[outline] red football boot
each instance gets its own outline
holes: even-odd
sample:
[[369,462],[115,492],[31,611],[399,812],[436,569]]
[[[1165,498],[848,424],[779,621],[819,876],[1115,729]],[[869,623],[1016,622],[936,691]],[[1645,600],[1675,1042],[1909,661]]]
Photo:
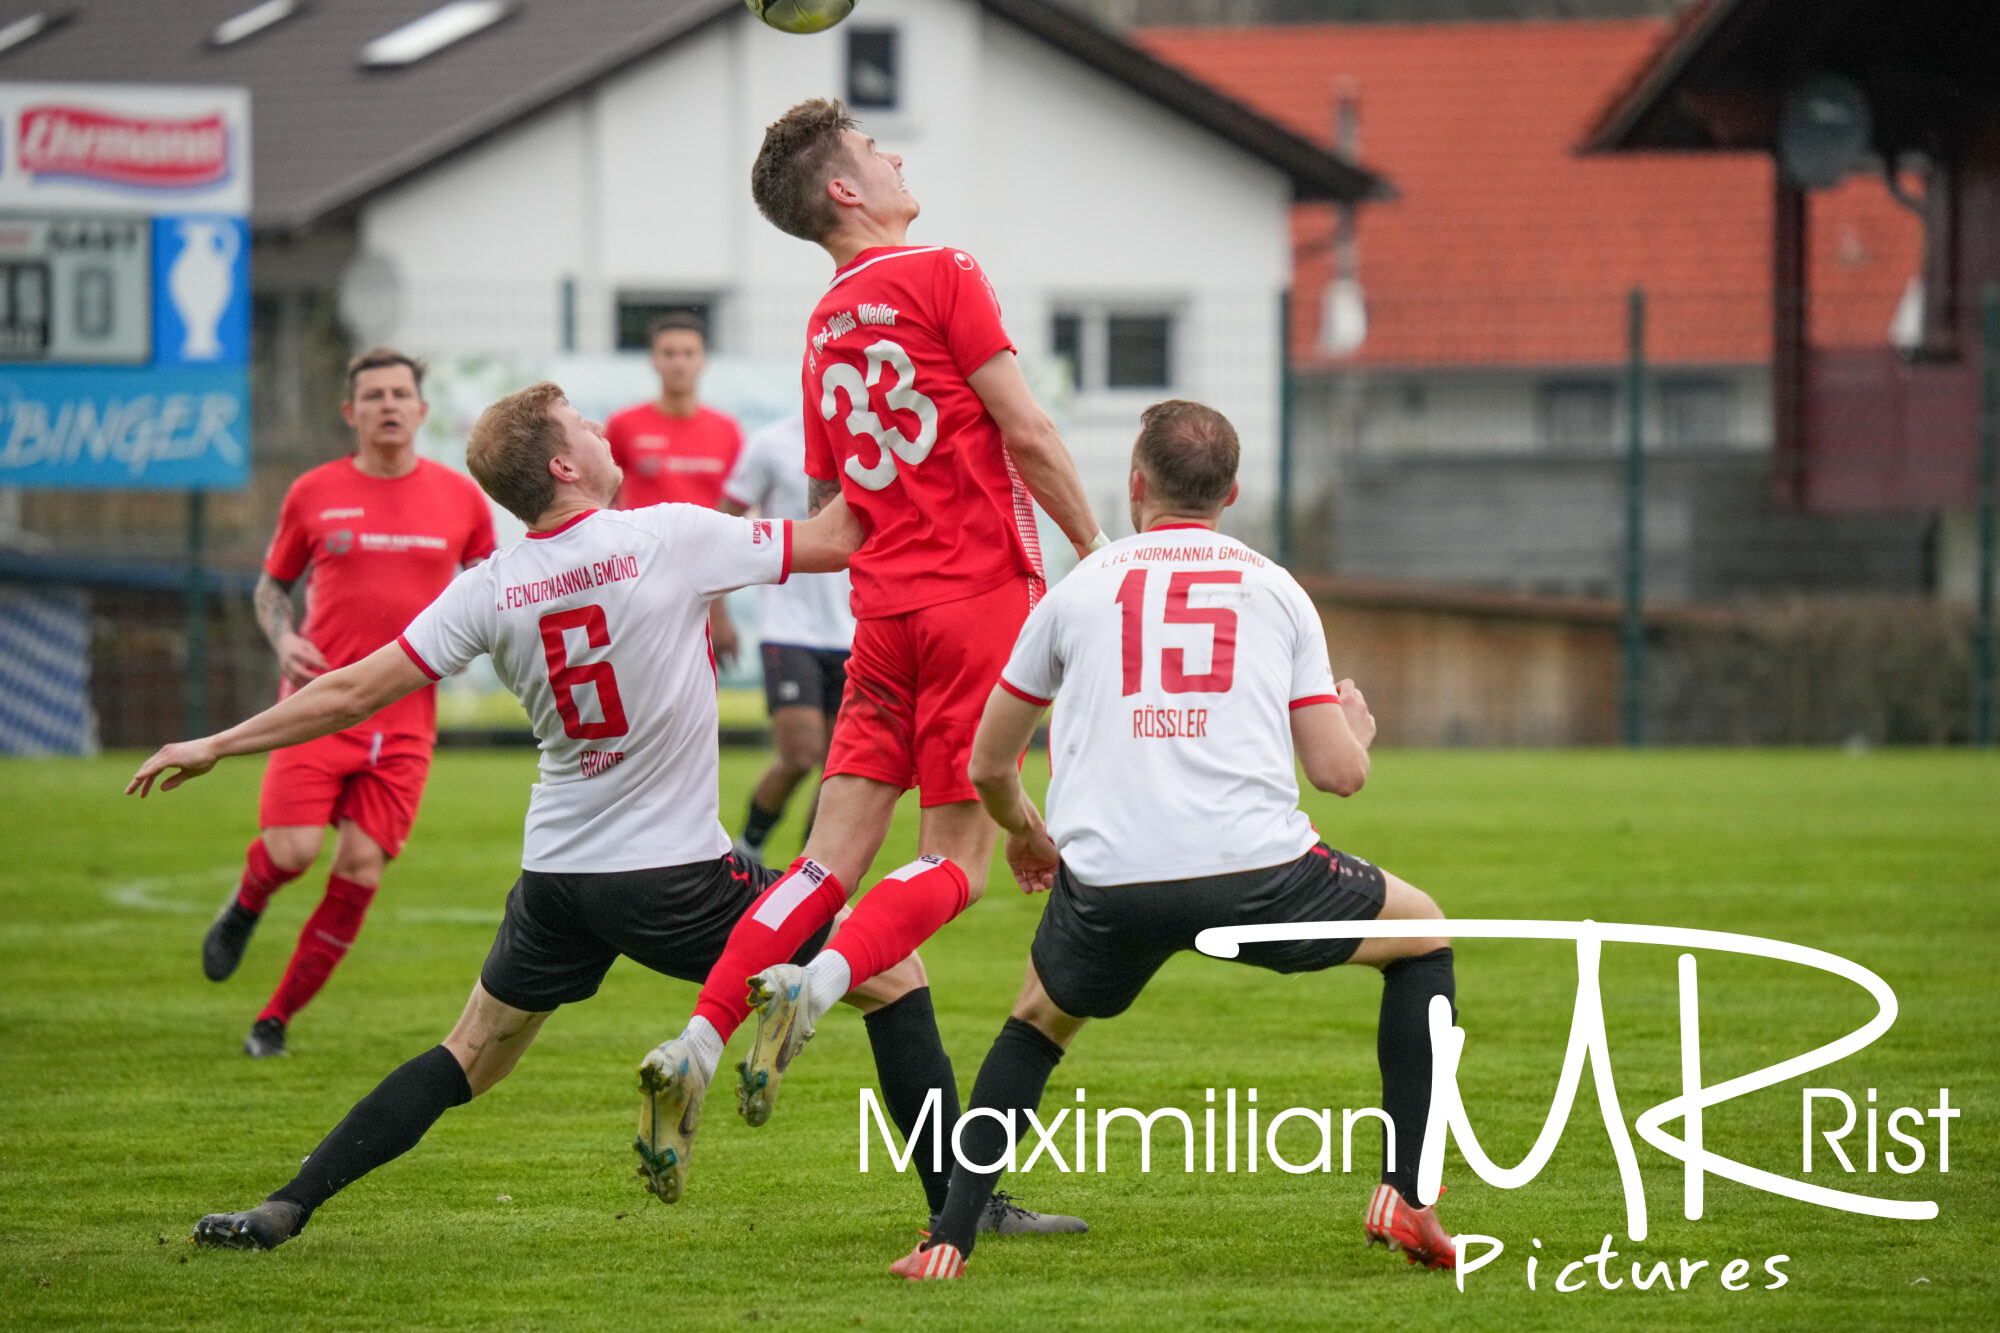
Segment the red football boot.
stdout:
[[1435,1215],[1435,1206],[1419,1208],[1411,1206],[1391,1185],[1379,1184],[1370,1200],[1365,1217],[1365,1232],[1369,1246],[1384,1242],[1391,1251],[1403,1253],[1408,1262],[1422,1264],[1432,1269],[1454,1269],[1457,1262],[1456,1250],[1451,1238],[1442,1228]]
[[925,1250],[921,1244],[909,1254],[892,1265],[889,1271],[892,1275],[915,1281],[938,1279],[957,1279],[964,1275],[965,1258],[956,1247],[948,1243],[940,1242]]

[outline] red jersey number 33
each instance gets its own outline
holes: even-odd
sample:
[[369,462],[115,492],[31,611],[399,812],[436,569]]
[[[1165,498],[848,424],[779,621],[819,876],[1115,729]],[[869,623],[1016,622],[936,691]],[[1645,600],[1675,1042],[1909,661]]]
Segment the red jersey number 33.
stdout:
[[[846,474],[867,490],[882,491],[897,477],[896,459],[913,466],[922,463],[937,442],[938,410],[933,400],[915,388],[916,371],[906,350],[894,340],[882,339],[865,348],[866,373],[839,359],[830,362],[821,376],[820,415],[831,423],[839,411],[840,395],[845,392],[848,408],[844,427],[853,438],[871,437],[878,446],[878,461],[871,467],[863,465],[859,455],[850,456],[845,463]],[[905,434],[893,421],[885,422],[871,409],[871,390],[882,378],[885,367],[894,372],[894,381],[882,398],[888,409],[912,413],[920,427],[914,437]]]

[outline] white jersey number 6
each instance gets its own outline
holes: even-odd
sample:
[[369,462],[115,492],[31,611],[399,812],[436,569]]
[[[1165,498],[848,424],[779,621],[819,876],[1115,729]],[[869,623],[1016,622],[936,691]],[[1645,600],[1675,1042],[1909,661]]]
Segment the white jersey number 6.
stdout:
[[[873,467],[863,467],[858,456],[848,458],[845,473],[866,489],[880,492],[897,477],[896,457],[913,466],[922,463],[936,443],[938,415],[934,401],[914,388],[916,372],[907,352],[895,341],[884,339],[866,347],[867,377],[850,364],[834,360],[822,374],[821,417],[832,422],[838,411],[837,391],[845,390],[850,408],[844,425],[852,436],[873,438],[879,446],[879,459]],[[896,372],[895,384],[883,395],[887,408],[912,412],[921,426],[914,440],[876,415],[869,405],[869,389],[879,381],[885,364]]]

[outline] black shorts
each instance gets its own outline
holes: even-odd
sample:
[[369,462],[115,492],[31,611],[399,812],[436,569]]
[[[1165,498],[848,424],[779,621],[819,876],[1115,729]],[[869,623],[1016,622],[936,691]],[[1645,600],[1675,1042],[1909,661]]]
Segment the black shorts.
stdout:
[[850,653],[842,650],[814,648],[778,643],[764,643],[761,647],[767,710],[773,713],[782,708],[809,707],[818,709],[830,722],[838,714],[846,684],[846,666]]
[[[756,898],[785,872],[725,856],[715,861],[623,872],[555,874],[524,870],[507,898],[504,917],[481,973],[481,985],[499,1001],[518,1009],[539,1013],[594,996],[615,958],[621,954],[650,969],[683,980],[702,982],[721,954],[732,929]],[[820,949],[832,928],[829,922],[792,959],[804,964]]]
[[[1163,963],[1176,952],[1193,948],[1199,931],[1218,926],[1377,919],[1385,901],[1384,874],[1372,864],[1320,845],[1290,864],[1218,876],[1098,887],[1076,880],[1064,867],[1059,872],[1033,942],[1031,957],[1048,995],[1062,1011],[1075,1017],[1108,1018],[1126,1011]],[[1243,945],[1238,961],[1284,973],[1316,971],[1346,962],[1360,942],[1352,938],[1302,940]]]

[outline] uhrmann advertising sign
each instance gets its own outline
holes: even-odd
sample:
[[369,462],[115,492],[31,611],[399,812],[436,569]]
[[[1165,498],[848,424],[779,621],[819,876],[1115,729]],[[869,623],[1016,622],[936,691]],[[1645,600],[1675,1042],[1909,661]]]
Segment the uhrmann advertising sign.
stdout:
[[237,89],[0,83],[0,485],[79,488],[218,489],[244,485],[249,465],[249,111],[247,91]]

